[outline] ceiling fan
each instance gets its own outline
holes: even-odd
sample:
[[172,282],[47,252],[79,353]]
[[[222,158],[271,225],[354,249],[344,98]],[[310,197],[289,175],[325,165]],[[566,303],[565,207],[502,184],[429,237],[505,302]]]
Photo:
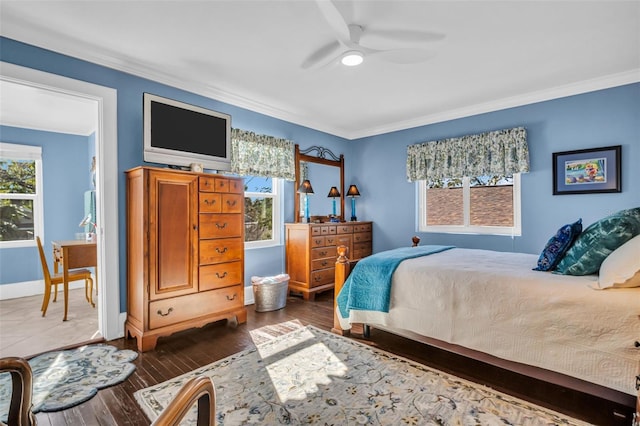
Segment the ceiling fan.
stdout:
[[403,64],[422,62],[434,56],[433,52],[420,47],[401,47],[390,49],[377,49],[365,46],[360,43],[361,36],[366,33],[401,45],[438,41],[444,38],[443,34],[418,30],[375,30],[353,23],[349,24],[335,5],[332,0],[316,0],[317,5],[334,32],[336,40],[324,45],[309,56],[300,66],[304,69],[318,68],[338,61],[347,66],[355,66],[363,62],[365,58],[375,57],[392,63]]

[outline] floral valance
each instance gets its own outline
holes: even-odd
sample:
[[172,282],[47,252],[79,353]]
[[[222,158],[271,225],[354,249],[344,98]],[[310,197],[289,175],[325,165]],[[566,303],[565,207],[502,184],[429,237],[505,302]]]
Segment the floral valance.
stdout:
[[510,175],[529,171],[529,157],[526,136],[526,129],[522,127],[513,128],[478,134],[421,143],[408,146],[407,151],[407,177],[409,181],[425,180],[432,181],[448,178],[453,179],[457,178],[493,175]]
[[288,140],[260,134],[233,128],[231,136],[231,162],[232,172],[245,176],[257,176],[283,178],[287,180],[295,180],[294,143]]

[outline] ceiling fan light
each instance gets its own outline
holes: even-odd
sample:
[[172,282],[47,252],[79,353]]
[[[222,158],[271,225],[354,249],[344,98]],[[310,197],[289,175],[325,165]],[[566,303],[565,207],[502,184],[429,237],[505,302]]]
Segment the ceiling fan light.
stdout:
[[346,66],[355,66],[359,65],[363,62],[364,58],[363,54],[361,52],[357,51],[348,51],[343,55],[341,59],[341,63]]

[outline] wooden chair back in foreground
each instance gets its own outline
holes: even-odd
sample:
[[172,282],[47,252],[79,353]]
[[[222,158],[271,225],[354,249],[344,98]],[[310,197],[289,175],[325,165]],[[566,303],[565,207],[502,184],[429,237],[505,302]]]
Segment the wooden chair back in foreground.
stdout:
[[[0,359],[0,372],[10,372],[12,381],[12,391],[7,424],[13,426],[29,426],[36,425],[36,420],[34,415],[31,410],[32,406],[32,391],[33,377],[31,368],[28,362],[24,359],[16,357],[7,357]],[[1,426],[5,424],[0,421]]]
[[202,376],[196,376],[185,383],[176,396],[152,424],[152,426],[171,426],[179,424],[184,417],[196,401],[198,414],[197,419],[197,426],[215,426],[215,417],[216,413],[215,404],[215,391],[213,382],[210,377]]
[[[55,286],[54,303],[57,299],[58,285],[64,283],[64,276],[60,273],[52,275],[49,270],[47,262],[40,238],[37,235],[36,239],[37,243],[44,276],[45,289],[43,301],[41,308],[43,318],[45,316],[49,303],[51,292],[51,286]],[[85,281],[85,296],[88,302],[94,307],[96,307],[92,297],[93,289],[93,281],[90,270],[86,269],[75,269],[68,271],[68,282],[84,279]]]

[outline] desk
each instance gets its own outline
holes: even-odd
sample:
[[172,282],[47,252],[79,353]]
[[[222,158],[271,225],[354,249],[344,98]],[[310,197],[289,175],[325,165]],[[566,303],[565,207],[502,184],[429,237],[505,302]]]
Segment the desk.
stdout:
[[64,279],[63,283],[64,293],[64,316],[63,321],[67,321],[68,303],[68,272],[70,269],[91,267],[95,267],[95,285],[97,289],[97,246],[95,241],[91,242],[83,240],[69,240],[65,241],[52,241],[54,261],[54,272],[58,274],[61,265]]

